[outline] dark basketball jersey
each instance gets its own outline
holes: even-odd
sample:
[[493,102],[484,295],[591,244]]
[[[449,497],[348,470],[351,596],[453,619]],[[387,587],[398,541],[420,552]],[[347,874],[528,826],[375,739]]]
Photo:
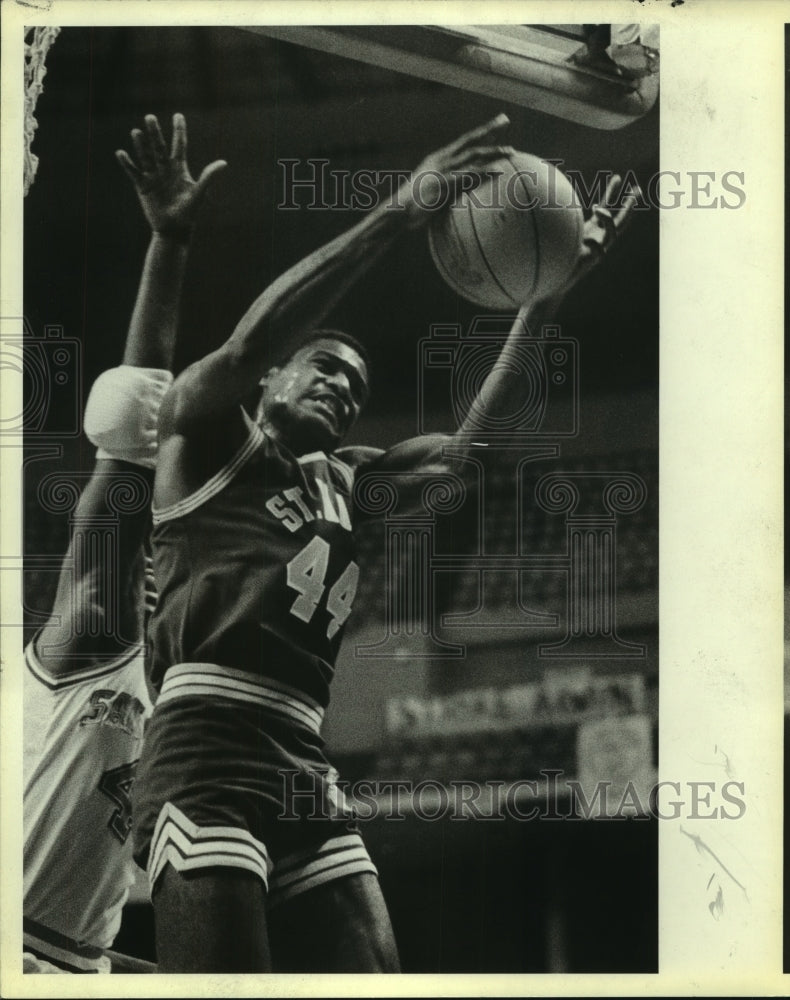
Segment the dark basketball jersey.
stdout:
[[192,495],[170,506],[154,510],[154,566],[160,597],[149,628],[152,644],[152,681],[158,689],[168,668],[183,663],[208,663],[238,669],[286,684],[326,707],[334,661],[357,588],[358,575],[350,518],[353,471],[340,460],[320,452],[298,457],[250,423],[250,436],[229,463]]

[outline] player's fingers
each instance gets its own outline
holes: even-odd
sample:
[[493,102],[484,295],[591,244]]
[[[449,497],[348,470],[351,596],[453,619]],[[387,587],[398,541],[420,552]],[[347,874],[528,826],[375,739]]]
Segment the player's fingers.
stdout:
[[510,120],[506,114],[502,113],[486,123],[464,134],[451,144],[451,149],[458,151],[465,149],[470,146],[478,145],[483,141],[489,143],[510,124]]
[[187,131],[185,117],[180,113],[175,113],[172,118],[173,132],[171,150],[171,157],[175,160],[185,160],[187,149]]
[[147,115],[145,118],[145,124],[150,147],[153,157],[158,161],[163,161],[167,159],[167,149],[158,119],[155,115]]
[[606,243],[604,231],[597,232],[589,232],[582,238],[583,247],[585,251],[585,256],[590,256],[597,257],[603,255],[606,251]]
[[125,150],[120,149],[115,152],[116,158],[123,170],[135,185],[140,181],[142,175],[128,154]]
[[143,171],[148,172],[152,171],[155,166],[155,162],[150,150],[146,137],[140,129],[133,129],[131,132],[131,137],[138,162]]
[[603,201],[603,205],[607,206],[614,202],[615,194],[619,187],[621,182],[621,177],[617,174],[613,174],[607,184],[604,194]]
[[597,262],[607,251],[614,240],[615,234],[613,219],[610,210],[597,204],[593,207],[591,217],[585,225],[582,240],[583,247],[581,259],[583,269]]
[[642,195],[640,188],[636,187],[629,187],[628,191],[620,208],[615,215],[613,220],[615,229],[619,235],[630,223],[633,217],[633,211]]
[[475,146],[463,151],[454,158],[456,167],[488,167],[494,162],[515,155],[513,147],[505,145],[492,145],[488,146]]
[[[477,186],[487,179],[496,177],[504,173],[504,164],[501,162],[507,158],[510,147],[492,147],[479,150],[479,154],[475,154],[455,159],[452,168],[445,173],[456,186],[463,184],[463,190],[469,190]],[[461,176],[468,179],[461,182]]]
[[489,177],[501,172],[487,170],[483,164],[477,165],[472,164],[448,171],[437,178],[444,190],[449,184],[449,190],[453,196],[476,189]]
[[593,209],[593,218],[598,228],[598,233],[592,238],[600,241],[603,249],[606,249],[610,243],[614,240],[616,233],[614,219],[610,209],[602,206],[595,206]]
[[226,168],[227,162],[223,160],[217,160],[205,167],[197,181],[195,191],[196,197],[202,197],[208,185],[216,175]]

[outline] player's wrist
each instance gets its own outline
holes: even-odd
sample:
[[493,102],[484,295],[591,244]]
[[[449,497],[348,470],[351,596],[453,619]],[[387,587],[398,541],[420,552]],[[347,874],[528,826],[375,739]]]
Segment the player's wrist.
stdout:
[[163,246],[179,246],[183,247],[188,246],[191,241],[194,230],[193,224],[181,224],[165,223],[165,224],[152,226],[152,240],[157,243]]
[[453,187],[455,182],[442,170],[426,161],[414,171],[408,181],[404,182],[398,190],[397,203],[403,210],[405,226],[410,229],[425,229],[437,214],[448,210],[454,199]]
[[413,182],[400,187],[396,201],[397,206],[400,210],[401,225],[410,230],[416,230],[427,226],[431,217],[431,212],[415,196]]

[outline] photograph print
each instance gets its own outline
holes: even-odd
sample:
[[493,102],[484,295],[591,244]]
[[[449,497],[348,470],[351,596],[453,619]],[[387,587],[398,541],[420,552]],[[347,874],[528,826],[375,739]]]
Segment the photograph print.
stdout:
[[658,971],[659,209],[660,36],[656,24],[88,26],[51,24],[25,30],[23,318],[3,319],[3,352],[19,364],[25,397],[14,431],[23,447],[22,605],[4,660],[23,666],[23,966],[25,973],[654,973]]

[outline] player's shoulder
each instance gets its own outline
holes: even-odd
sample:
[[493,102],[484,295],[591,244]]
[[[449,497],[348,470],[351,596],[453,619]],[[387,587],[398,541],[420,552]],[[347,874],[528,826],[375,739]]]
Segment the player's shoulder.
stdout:
[[39,684],[53,693],[97,684],[106,684],[108,677],[127,678],[144,683],[145,646],[143,642],[126,644],[102,656],[79,655],[73,652],[69,655],[63,654],[74,647],[64,643],[54,643],[57,635],[49,637],[46,624],[26,644],[23,654],[27,674]]
[[160,447],[174,440],[183,450],[204,451],[208,444],[212,450],[232,451],[248,439],[258,425],[243,406],[237,404],[220,413],[213,415],[203,423],[190,427],[188,432],[173,431],[168,435],[160,435]]
[[174,433],[160,443],[154,490],[153,506],[156,516],[191,497],[208,483],[228,478],[231,470],[240,468],[243,456],[249,457],[259,445],[265,442],[265,434],[239,405],[206,424],[202,435],[197,433],[186,434]]

